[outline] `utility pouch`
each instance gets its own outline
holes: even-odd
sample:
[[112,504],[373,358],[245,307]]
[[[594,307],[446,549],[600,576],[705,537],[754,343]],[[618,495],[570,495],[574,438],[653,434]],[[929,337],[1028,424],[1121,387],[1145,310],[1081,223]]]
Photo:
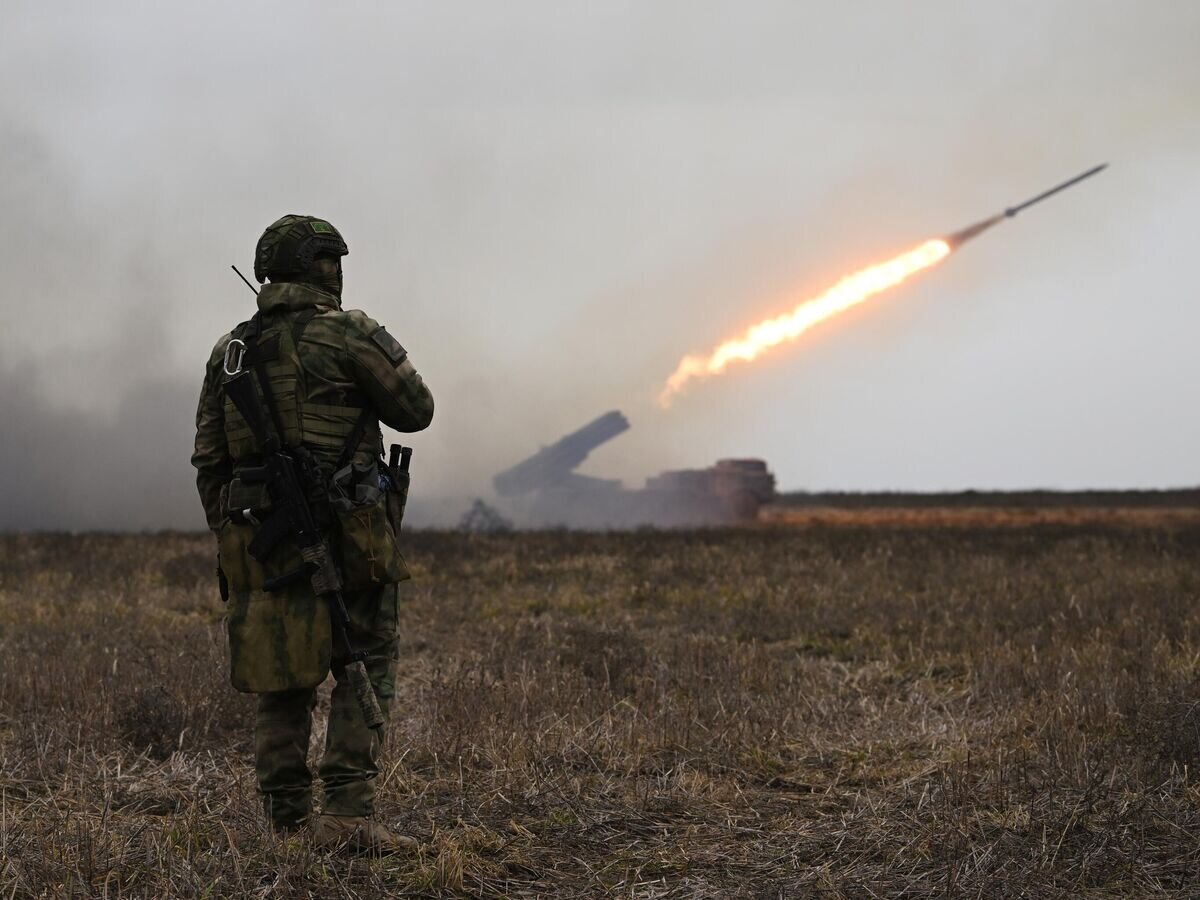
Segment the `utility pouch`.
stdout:
[[248,483],[236,476],[225,488],[223,512],[236,520],[254,522],[264,520],[271,509],[272,505],[265,483]]
[[390,460],[385,467],[384,485],[386,494],[388,519],[397,538],[400,534],[409,491],[410,481],[409,463],[413,449],[392,444],[390,454]]
[[222,524],[218,532],[219,558],[230,592],[264,591],[268,582],[286,575],[303,566],[303,562],[299,549],[293,540],[283,541],[267,559],[260,561],[251,554],[250,548],[259,530],[258,526],[246,520],[230,516]]
[[386,492],[386,509],[388,520],[395,534],[399,535],[402,525],[408,492],[409,478],[408,473],[402,473],[400,477],[389,476],[390,483]]
[[264,562],[257,561],[248,550],[257,530],[254,525],[229,518],[222,523],[218,536],[221,569],[227,581],[229,596],[226,623],[230,652],[230,674],[233,687],[239,691],[259,693],[313,687],[322,682],[329,670],[332,641],[328,601],[315,595],[307,578],[276,591],[266,592],[264,583],[298,569],[304,562],[294,541],[286,541]]
[[335,473],[331,482],[329,505],[334,515],[338,539],[332,542],[346,590],[360,590],[405,580],[411,577],[396,544],[396,534],[390,520],[386,493],[381,489],[378,467],[373,464],[351,464]]

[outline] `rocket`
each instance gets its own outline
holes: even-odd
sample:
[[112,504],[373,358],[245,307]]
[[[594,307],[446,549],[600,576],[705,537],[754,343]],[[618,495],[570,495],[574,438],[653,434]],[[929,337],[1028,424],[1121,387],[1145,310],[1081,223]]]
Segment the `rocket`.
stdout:
[[963,243],[1007,218],[1011,218],[1031,206],[1102,171],[1108,164],[1102,164],[984,220],[943,237],[930,239],[900,254],[847,275],[824,293],[796,304],[791,310],[765,318],[745,331],[722,342],[706,355],[684,355],[675,370],[667,379],[659,396],[659,403],[665,410],[690,380],[722,374],[731,364],[751,361],[773,347],[795,341],[812,327],[861,303],[873,296],[942,261]]
[[1019,212],[1104,170],[1108,164],[1104,162],[1023,202],[1008,208],[998,214],[983,220],[944,237],[945,241],[952,249],[956,249],[968,240],[1006,219],[1016,216]]

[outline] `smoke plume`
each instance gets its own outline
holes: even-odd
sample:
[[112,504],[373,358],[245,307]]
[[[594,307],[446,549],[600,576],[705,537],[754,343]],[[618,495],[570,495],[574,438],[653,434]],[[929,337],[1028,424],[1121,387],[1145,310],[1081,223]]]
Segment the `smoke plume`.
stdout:
[[[247,266],[261,228],[286,212],[328,216],[348,239],[345,299],[383,322],[406,348],[438,399],[434,426],[415,437],[413,523],[453,522],[475,496],[491,496],[491,476],[609,408],[629,416],[631,433],[596,450],[581,471],[637,484],[660,469],[707,466],[719,457],[765,457],[785,488],[925,489],[1165,485],[1195,482],[1200,423],[1190,412],[1200,359],[1192,349],[1200,311],[1181,294],[1194,257],[1193,210],[1200,203],[1197,34],[1200,7],[1080,0],[1060,3],[880,5],[868,14],[843,5],[612,3],[601,9],[531,0],[502,5],[384,4],[332,16],[324,6],[241,4],[235,18],[122,0],[61,10],[19,0],[0,11],[0,155],[0,529],[202,527],[189,459],[202,368],[216,339],[253,312],[253,299],[227,266]],[[1111,158],[1112,176],[997,238],[907,289],[906,302],[851,310],[806,336],[804,354],[773,354],[710,381],[662,415],[655,397],[684,351],[712,346],[797,297],[816,296],[844,273],[1010,200],[1087,159]]]

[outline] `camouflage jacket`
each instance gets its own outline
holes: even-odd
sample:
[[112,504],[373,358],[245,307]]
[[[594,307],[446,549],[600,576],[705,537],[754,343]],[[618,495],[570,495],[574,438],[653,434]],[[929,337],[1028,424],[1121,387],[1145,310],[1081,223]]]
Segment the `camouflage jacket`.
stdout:
[[[304,372],[303,396],[282,396],[280,405],[289,406],[296,425],[287,436],[310,448],[319,457],[330,463],[338,457],[360,408],[367,405],[382,423],[403,433],[427,428],[435,410],[432,395],[398,343],[380,324],[359,310],[342,310],[336,297],[311,286],[295,283],[266,284],[258,295],[258,307],[265,323],[297,318],[302,311],[313,309],[315,314],[304,328],[297,349]],[[220,339],[209,358],[197,412],[195,445],[192,461],[197,470],[197,484],[210,529],[218,529],[224,516],[220,492],[233,478],[239,455],[238,429],[226,421],[227,406],[221,386],[225,351],[233,333]],[[361,460],[378,458],[383,448],[378,425],[368,429],[354,457]]]

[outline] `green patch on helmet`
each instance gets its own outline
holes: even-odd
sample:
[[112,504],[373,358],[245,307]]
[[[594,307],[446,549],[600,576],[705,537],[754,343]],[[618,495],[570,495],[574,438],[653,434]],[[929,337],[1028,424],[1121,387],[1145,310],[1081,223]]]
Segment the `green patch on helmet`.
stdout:
[[314,220],[310,222],[310,226],[313,232],[318,233],[336,233],[335,229],[328,223],[318,220]]

